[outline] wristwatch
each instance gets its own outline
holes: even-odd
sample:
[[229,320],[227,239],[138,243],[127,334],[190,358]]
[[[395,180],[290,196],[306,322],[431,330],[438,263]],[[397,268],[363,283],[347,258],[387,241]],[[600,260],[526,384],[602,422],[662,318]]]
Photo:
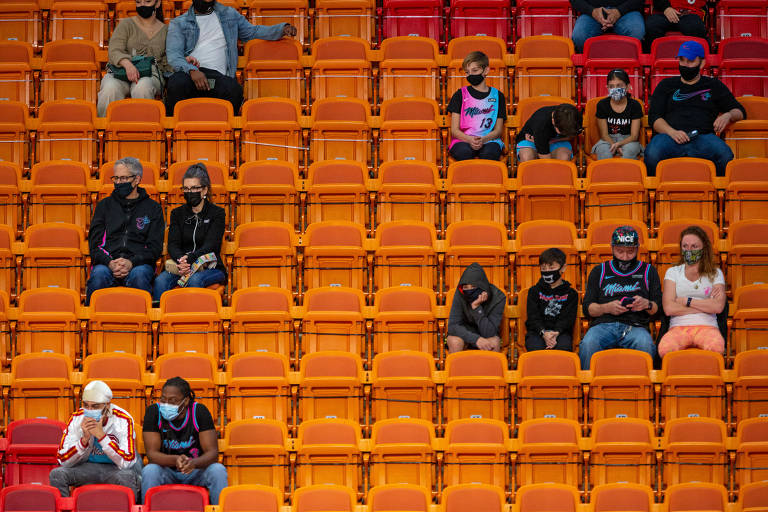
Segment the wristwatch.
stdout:
[[692,298],[693,297],[688,297],[686,303],[686,307],[690,307],[691,306]]

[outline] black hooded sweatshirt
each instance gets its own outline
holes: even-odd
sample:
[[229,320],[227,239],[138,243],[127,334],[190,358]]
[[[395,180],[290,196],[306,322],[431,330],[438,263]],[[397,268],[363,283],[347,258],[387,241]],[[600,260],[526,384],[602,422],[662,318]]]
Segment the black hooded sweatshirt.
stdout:
[[205,199],[203,208],[199,213],[195,214],[190,206],[185,204],[172,210],[170,218],[168,237],[168,253],[175,261],[187,254],[187,263],[192,264],[201,256],[212,252],[216,255],[217,261],[216,268],[226,273],[226,267],[220,256],[221,245],[225,229],[226,214],[224,209],[212,203]]
[[134,268],[143,264],[154,266],[162,252],[165,224],[161,206],[147,195],[143,187],[138,187],[138,198],[128,200],[120,197],[114,192],[99,202],[96,206],[89,230],[89,247],[92,264],[108,265],[113,259],[124,258],[130,260]]
[[568,333],[572,332],[578,309],[578,293],[570,286],[570,282],[564,281],[554,289],[541,279],[528,291],[527,300],[527,317],[525,321],[526,331],[539,334],[541,330],[554,331],[561,333]]
[[488,293],[489,298],[473,310],[458,289],[454,295],[449,317],[447,334],[459,337],[467,344],[474,345],[479,337],[487,338],[496,336],[500,336],[500,328],[506,301],[506,294],[500,289],[489,283],[483,268],[477,263],[473,263],[465,269],[458,283],[459,288],[465,284],[470,284]]

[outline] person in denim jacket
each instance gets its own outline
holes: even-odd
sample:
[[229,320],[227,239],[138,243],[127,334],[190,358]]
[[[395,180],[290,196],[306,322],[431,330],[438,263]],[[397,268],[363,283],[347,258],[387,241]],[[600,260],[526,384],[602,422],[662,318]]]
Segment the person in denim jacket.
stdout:
[[166,41],[166,52],[168,63],[174,72],[167,81],[166,110],[168,117],[173,116],[175,104],[181,100],[196,97],[213,97],[231,101],[235,114],[243,102],[243,89],[235,78],[238,56],[237,47],[238,39],[244,42],[254,39],[276,40],[295,36],[296,28],[286,22],[268,26],[252,25],[235,9],[220,4],[214,0],[194,0],[187,12],[171,20]]

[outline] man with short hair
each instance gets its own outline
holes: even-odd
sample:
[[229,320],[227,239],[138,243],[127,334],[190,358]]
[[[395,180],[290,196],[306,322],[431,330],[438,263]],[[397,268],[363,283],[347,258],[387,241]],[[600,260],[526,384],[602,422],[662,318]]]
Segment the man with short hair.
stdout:
[[90,297],[95,290],[119,285],[145,290],[151,294],[156,262],[162,253],[165,224],[161,206],[149,197],[144,189],[139,186],[144,170],[139,160],[132,157],[126,157],[114,162],[112,180],[115,186],[112,194],[99,202],[96,206],[89,230],[89,248],[93,267],[87,283],[86,305],[90,304]]
[[598,351],[616,348],[634,349],[644,351],[654,357],[657,352],[648,328],[651,318],[659,311],[662,295],[660,278],[655,268],[648,263],[638,260],[639,236],[636,230],[630,226],[620,226],[612,233],[611,244],[613,259],[594,266],[589,275],[582,304],[584,316],[590,318],[590,327],[582,339],[579,348],[579,354],[583,371],[589,369],[592,355]]
[[133,419],[127,411],[111,403],[112,391],[104,381],[94,380],[84,386],[82,394],[82,407],[72,415],[63,434],[57,456],[61,466],[50,471],[49,480],[51,485],[59,490],[63,497],[70,496],[70,486],[75,487],[91,484],[109,484],[120,485],[130,488],[133,492],[137,503],[139,503],[141,462],[136,450],[136,438]]

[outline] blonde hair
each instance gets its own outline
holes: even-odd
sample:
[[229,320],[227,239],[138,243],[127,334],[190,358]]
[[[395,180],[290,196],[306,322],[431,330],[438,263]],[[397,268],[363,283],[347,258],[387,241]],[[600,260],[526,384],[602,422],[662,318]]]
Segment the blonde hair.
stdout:
[[469,65],[473,63],[478,63],[481,67],[486,68],[489,66],[489,60],[487,56],[482,52],[478,51],[473,51],[468,54],[463,61],[462,68],[466,71]]

